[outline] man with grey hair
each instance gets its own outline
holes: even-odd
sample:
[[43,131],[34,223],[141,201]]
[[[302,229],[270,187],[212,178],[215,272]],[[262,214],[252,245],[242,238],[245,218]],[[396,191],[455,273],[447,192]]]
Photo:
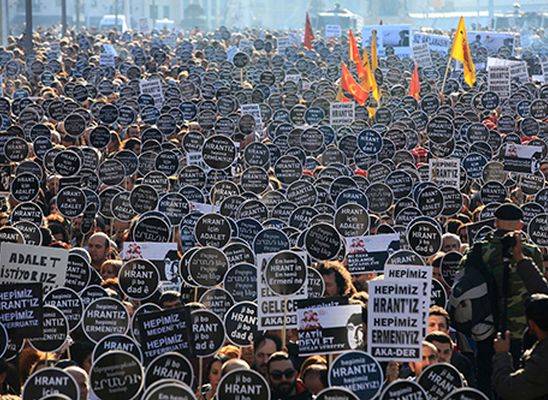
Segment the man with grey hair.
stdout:
[[460,237],[458,235],[451,233],[446,233],[442,235],[442,248],[441,250],[445,253],[447,253],[453,251],[460,253],[461,253],[461,247],[462,245]]

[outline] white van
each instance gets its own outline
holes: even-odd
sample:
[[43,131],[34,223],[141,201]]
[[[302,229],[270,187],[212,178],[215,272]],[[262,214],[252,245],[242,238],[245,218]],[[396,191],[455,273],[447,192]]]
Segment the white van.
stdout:
[[117,19],[115,15],[104,15],[101,20],[99,24],[99,30],[107,30],[115,28],[120,32],[124,32],[130,29],[129,28],[126,19],[124,15],[117,15]]

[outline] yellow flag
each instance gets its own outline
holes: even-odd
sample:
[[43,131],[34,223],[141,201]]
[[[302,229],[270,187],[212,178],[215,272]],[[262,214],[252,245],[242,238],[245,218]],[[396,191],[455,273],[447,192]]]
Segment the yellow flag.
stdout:
[[372,71],[375,72],[378,67],[377,48],[377,42],[376,44],[377,39],[376,36],[378,31],[374,30],[372,32],[371,53],[371,63]]
[[459,23],[455,36],[450,56],[463,64],[465,82],[466,82],[471,88],[476,81],[475,72],[475,67],[473,63],[467,38],[465,23],[463,17],[461,17]]

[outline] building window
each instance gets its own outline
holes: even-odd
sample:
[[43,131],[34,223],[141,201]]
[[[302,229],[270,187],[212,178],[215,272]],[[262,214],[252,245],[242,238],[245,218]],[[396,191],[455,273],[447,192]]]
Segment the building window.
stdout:
[[157,13],[158,9],[158,6],[149,5],[149,10],[150,18],[153,19],[157,19],[158,17]]
[[170,7],[168,6],[163,6],[163,18],[168,18],[170,15],[170,10],[169,12]]

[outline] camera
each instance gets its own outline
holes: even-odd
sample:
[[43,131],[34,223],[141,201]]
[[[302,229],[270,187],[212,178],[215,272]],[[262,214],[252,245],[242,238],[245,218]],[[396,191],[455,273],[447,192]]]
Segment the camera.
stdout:
[[512,251],[513,249],[516,244],[516,240],[513,233],[504,236],[501,240],[502,248],[502,252],[503,256],[512,256]]

